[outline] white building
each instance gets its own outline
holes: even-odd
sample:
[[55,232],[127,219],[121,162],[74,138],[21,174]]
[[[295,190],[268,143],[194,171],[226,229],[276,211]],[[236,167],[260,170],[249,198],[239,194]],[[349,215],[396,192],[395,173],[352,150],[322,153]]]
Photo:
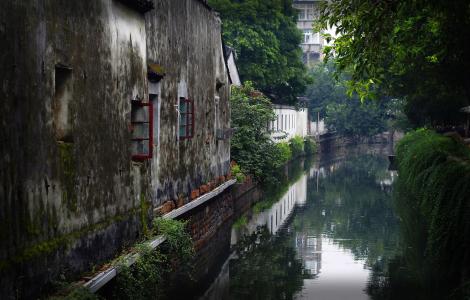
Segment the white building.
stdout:
[[324,119],[319,119],[318,121],[314,121],[310,122],[310,135],[317,136],[321,135],[327,132],[327,128],[326,130]]
[[319,6],[322,1],[318,0],[293,0],[293,7],[299,11],[297,26],[303,33],[303,39],[301,45],[303,52],[303,61],[307,66],[311,66],[322,59],[322,52],[325,42],[320,33],[313,30],[313,23],[318,18],[319,10]]
[[294,106],[278,105],[272,105],[277,118],[268,125],[268,131],[270,131],[272,139],[276,142],[288,141],[295,136],[299,136],[304,138],[309,135],[309,131],[308,108],[300,108],[298,111]]

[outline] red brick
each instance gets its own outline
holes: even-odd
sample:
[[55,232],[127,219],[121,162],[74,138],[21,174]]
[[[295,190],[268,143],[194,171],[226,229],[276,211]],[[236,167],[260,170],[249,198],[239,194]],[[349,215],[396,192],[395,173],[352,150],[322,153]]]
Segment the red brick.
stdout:
[[200,192],[201,194],[205,194],[205,193],[209,192],[209,188],[208,185],[202,185],[200,188]]
[[161,213],[164,214],[165,214],[173,210],[174,206],[174,205],[173,201],[166,201],[162,206]]
[[198,196],[199,198],[200,193],[199,189],[194,189],[196,190],[191,191],[191,200],[193,200],[197,198]]
[[177,207],[180,207],[184,205],[185,203],[184,204],[184,199],[183,197],[179,197],[177,201]]

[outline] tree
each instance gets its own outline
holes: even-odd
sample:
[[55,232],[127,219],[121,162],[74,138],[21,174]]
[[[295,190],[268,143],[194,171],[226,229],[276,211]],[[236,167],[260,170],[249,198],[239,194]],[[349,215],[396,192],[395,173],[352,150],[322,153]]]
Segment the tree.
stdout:
[[316,112],[320,112],[321,116],[326,119],[326,123],[330,130],[334,130],[344,136],[349,136],[357,138],[365,137],[369,137],[387,130],[387,122],[391,117],[391,105],[396,103],[384,97],[375,101],[361,102],[357,94],[347,95],[347,86],[348,74],[343,74],[335,77],[335,67],[333,61],[324,65],[322,64],[316,66],[310,71],[313,78],[313,84],[308,87],[306,95],[309,99],[309,109],[312,119],[316,119]]
[[292,6],[291,0],[209,0],[209,4],[220,12],[223,23],[223,37],[226,44],[234,48],[238,55],[237,63],[242,81],[252,81],[255,87],[270,97],[273,101],[281,103],[295,103],[298,96],[304,92],[306,86],[309,82],[305,67],[301,61],[302,52],[299,46],[302,36],[296,25],[297,12]]
[[333,46],[326,48],[327,58],[334,57],[340,72],[346,70],[352,74],[349,89],[358,93],[362,100],[377,91],[374,87],[378,86],[389,95],[406,99],[405,113],[417,125],[429,124],[433,126],[459,124],[462,117],[457,109],[469,104],[470,88],[470,63],[468,38],[470,34],[469,2],[465,0],[448,1],[444,0],[431,1],[419,0],[360,0],[356,1],[338,0],[325,3],[322,9],[318,29],[325,29],[335,25],[338,36],[334,41]]
[[257,179],[264,182],[270,182],[275,181],[275,173],[280,166],[285,163],[281,149],[277,147],[271,139],[269,134],[266,129],[268,123],[276,118],[270,101],[261,93],[253,88],[251,82],[246,82],[244,88],[232,87],[231,110],[232,125],[236,130],[234,135],[231,140],[231,158],[238,163],[245,174],[251,174]]
[[353,98],[344,103],[332,103],[327,105],[326,110],[326,122],[329,128],[335,130],[341,135],[353,137],[357,139],[365,137],[371,137],[385,131],[387,127],[383,106],[380,103],[374,102],[361,103],[358,98]]

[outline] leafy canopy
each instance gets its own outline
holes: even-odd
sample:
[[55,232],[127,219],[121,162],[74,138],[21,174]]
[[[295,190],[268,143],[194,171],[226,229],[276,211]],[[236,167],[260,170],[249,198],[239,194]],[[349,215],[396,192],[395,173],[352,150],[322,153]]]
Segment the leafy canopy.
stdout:
[[239,165],[243,173],[252,175],[260,181],[269,182],[275,181],[275,171],[287,161],[291,157],[286,157],[287,154],[272,141],[269,134],[266,129],[268,123],[276,118],[270,101],[261,93],[255,90],[250,82],[246,82],[244,87],[233,87],[231,98],[231,111],[232,125],[236,130],[234,135],[231,140],[231,156]]
[[470,3],[466,0],[438,0],[434,1],[418,0],[338,0],[325,2],[321,10],[321,14],[317,30],[324,29],[334,26],[339,36],[334,41],[333,46],[326,48],[327,59],[334,57],[340,72],[346,70],[352,74],[349,89],[358,93],[362,100],[374,94],[376,85],[381,86],[382,90],[395,97],[404,97],[407,101],[405,108],[406,114],[416,124],[444,125],[460,123],[459,108],[469,104],[470,86],[470,63],[468,38],[470,34]]
[[361,102],[357,94],[353,93],[351,96],[346,93],[348,89],[347,84],[348,77],[344,74],[335,77],[335,67],[333,62],[317,65],[310,71],[314,80],[307,90],[306,95],[309,100],[308,105],[312,120],[317,120],[317,112],[320,112],[321,117],[325,119],[327,127],[331,130],[335,131],[344,136],[349,136],[357,138],[369,137],[382,132],[386,130],[389,125],[388,120],[397,115],[396,111],[392,107],[396,100],[392,100],[381,98],[380,101],[371,101]]
[[296,28],[297,11],[293,8],[290,0],[209,0],[210,5],[220,12],[223,23],[223,35],[225,43],[235,49],[237,54],[237,63],[242,81],[253,81],[254,87],[266,94],[276,102],[295,103],[299,95],[303,93],[309,81],[305,67],[301,61],[302,52],[299,46],[302,37],[301,32]]

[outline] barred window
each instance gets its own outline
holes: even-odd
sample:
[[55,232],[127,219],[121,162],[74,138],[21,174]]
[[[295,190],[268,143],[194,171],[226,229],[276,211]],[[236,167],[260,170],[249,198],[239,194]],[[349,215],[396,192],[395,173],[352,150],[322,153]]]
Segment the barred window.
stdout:
[[132,100],[131,121],[132,143],[132,159],[136,161],[141,161],[152,158],[153,140],[153,107],[151,102],[144,102],[140,100]]
[[179,138],[180,140],[192,138],[194,134],[194,102],[192,99],[188,99],[181,97],[179,103]]

